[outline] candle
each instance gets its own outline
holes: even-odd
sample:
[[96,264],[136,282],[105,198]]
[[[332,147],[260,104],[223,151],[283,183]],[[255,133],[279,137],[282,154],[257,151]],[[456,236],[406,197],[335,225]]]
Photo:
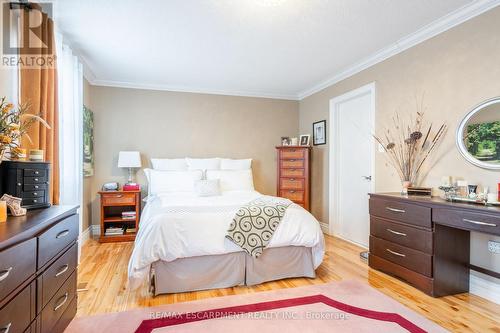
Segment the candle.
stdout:
[[450,186],[452,182],[451,180],[451,176],[443,176],[441,180],[442,185],[445,186]]
[[7,206],[6,201],[0,201],[0,223],[5,222],[6,222],[7,218]]

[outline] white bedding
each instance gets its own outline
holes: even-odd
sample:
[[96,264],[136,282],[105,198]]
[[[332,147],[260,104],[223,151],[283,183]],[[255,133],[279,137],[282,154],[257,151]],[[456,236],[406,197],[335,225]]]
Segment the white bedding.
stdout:
[[[129,286],[134,289],[139,287],[148,274],[152,263],[159,260],[168,262],[181,258],[197,256],[223,254],[242,251],[240,247],[225,238],[227,230],[236,212],[241,206],[262,195],[255,191],[226,191],[221,196],[199,197],[190,192],[174,193],[163,193],[149,198],[142,214],[140,227],[135,242],[134,249],[129,262],[128,272],[129,276]],[[324,238],[318,222],[308,211],[293,203],[287,210],[279,226],[272,237],[269,247],[303,246],[312,248],[313,258],[315,268],[321,264],[324,254]]]

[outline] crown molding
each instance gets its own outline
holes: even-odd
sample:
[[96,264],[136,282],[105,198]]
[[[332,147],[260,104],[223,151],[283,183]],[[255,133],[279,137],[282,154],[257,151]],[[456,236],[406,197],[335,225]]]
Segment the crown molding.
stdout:
[[127,88],[147,90],[167,91],[176,92],[207,94],[221,95],[232,96],[251,97],[275,99],[298,101],[298,96],[294,94],[277,94],[261,92],[238,91],[228,90],[217,90],[201,88],[194,88],[168,85],[140,83],[93,79],[88,82],[95,86],[115,87],[122,88]]
[[383,49],[382,49],[352,66],[314,86],[299,93],[297,97],[299,101],[332,85],[350,77],[408,49],[450,29],[500,5],[500,0],[477,0],[452,12],[429,24]]

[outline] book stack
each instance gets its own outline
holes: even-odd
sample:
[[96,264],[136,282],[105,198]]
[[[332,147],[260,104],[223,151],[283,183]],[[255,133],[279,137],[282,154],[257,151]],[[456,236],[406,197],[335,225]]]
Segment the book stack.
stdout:
[[105,236],[110,236],[123,235],[123,231],[124,232],[122,227],[108,227],[105,231]]
[[125,230],[125,234],[135,234],[136,232],[136,228],[128,228]]
[[127,220],[135,220],[136,218],[136,212],[134,211],[126,211],[122,212],[122,219]]

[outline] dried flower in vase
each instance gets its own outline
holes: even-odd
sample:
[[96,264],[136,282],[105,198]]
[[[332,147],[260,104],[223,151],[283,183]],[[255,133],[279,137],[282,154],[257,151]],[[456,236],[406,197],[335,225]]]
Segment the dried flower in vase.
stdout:
[[6,152],[10,149],[10,153],[14,156],[21,151],[20,146],[22,137],[26,137],[31,143],[32,141],[27,132],[35,122],[39,122],[46,128],[51,129],[48,123],[38,115],[28,113],[30,106],[29,104],[20,105],[16,110],[12,104],[6,102],[6,98],[4,97],[0,99],[0,164]]
[[408,124],[400,118],[397,112],[393,118],[393,127],[385,130],[382,135],[373,134],[373,136],[382,147],[390,163],[397,171],[403,186],[403,193],[406,193],[407,188],[415,183],[422,168],[426,161],[442,139],[447,128],[446,124],[442,124],[435,133],[432,132],[433,124],[425,125],[424,120],[423,103],[417,103],[417,110],[415,116],[410,119]]

